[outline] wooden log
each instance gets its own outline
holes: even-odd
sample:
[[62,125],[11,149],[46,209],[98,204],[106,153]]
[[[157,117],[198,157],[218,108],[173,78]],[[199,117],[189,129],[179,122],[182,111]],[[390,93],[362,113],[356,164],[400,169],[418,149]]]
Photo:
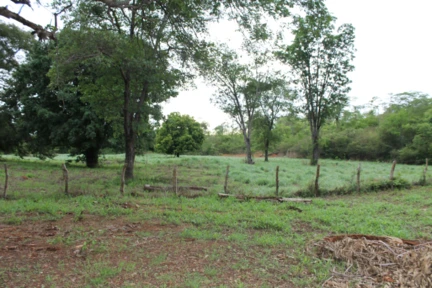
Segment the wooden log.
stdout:
[[147,191],[166,191],[171,190],[174,188],[170,187],[154,186],[148,185],[144,185],[144,190]]
[[394,160],[392,166],[390,174],[390,181],[393,181],[394,179],[394,173],[396,165],[396,160]]
[[317,164],[316,176],[315,183],[315,196],[318,197],[320,196],[319,185],[320,169],[320,164]]
[[311,203],[312,201],[311,199],[295,198],[285,198],[270,196],[257,196],[237,195],[233,195],[222,193],[217,194],[220,198],[224,198],[233,197],[240,200],[247,200],[251,199],[258,200],[272,200],[280,202],[294,202],[307,203]]
[[7,164],[4,164],[5,174],[5,183],[4,187],[3,198],[6,199],[8,186],[8,180],[9,176],[8,172],[8,168]]
[[276,169],[276,194],[275,192],[276,196],[279,196],[279,166],[277,166]]
[[65,185],[65,190],[64,190],[66,195],[70,194],[69,193],[68,188],[68,168],[67,170],[66,166],[64,162],[62,165],[63,175],[63,177]]
[[360,183],[361,169],[361,165],[359,162],[359,165],[357,169],[357,192],[360,192],[361,186],[360,188]]
[[224,186],[224,193],[228,193],[227,188],[228,182],[229,170],[230,166],[228,165],[226,169],[225,181]]
[[124,190],[125,184],[125,176],[127,165],[127,163],[125,163],[122,170],[121,179],[121,184],[120,189],[121,195],[124,195],[125,189]]
[[311,199],[295,198],[281,198],[277,201],[282,202],[290,202],[307,203],[312,203],[312,200]]
[[[167,191],[171,189],[172,191],[173,187],[165,186],[154,186],[146,184],[145,186],[144,184],[144,190],[149,191]],[[205,187],[193,186],[178,186],[177,189],[180,190],[189,190],[202,191],[206,191],[209,189]]]

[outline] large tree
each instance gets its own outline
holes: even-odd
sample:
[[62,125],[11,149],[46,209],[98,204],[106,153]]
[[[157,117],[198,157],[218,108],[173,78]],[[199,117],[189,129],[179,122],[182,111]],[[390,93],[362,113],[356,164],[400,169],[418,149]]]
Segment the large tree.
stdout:
[[311,2],[309,9],[304,12],[304,16],[293,16],[293,32],[295,37],[292,43],[281,50],[277,54],[281,60],[290,66],[295,87],[303,100],[301,109],[308,119],[312,138],[312,152],[311,165],[317,164],[320,154],[319,146],[320,130],[326,120],[333,118],[347,105],[350,80],[346,75],[354,69],[352,62],[354,55],[354,27],[349,24],[342,25],[335,32],[335,18],[330,15],[323,4]]
[[[53,79],[61,80],[69,77],[59,77],[61,69],[76,72],[80,63],[85,61],[87,65],[92,64],[102,77],[94,83],[85,83],[85,79],[80,79],[80,85],[86,86],[83,97],[94,104],[103,101],[102,92],[108,93],[110,100],[101,109],[99,113],[105,117],[112,117],[114,110],[121,108],[117,113],[122,116],[125,144],[126,178],[132,178],[135,155],[135,146],[141,127],[152,116],[149,110],[155,109],[157,104],[176,94],[175,88],[182,85],[190,70],[181,72],[179,68],[183,65],[202,58],[201,52],[206,45],[202,40],[207,28],[207,23],[218,20],[224,14],[236,19],[243,25],[247,25],[247,19],[253,19],[255,15],[265,14],[287,16],[293,4],[305,5],[308,1],[296,0],[261,0],[257,1],[241,0],[225,0],[221,1],[203,0],[173,0],[169,1],[149,0],[129,0],[125,1],[97,0],[86,1],[82,0],[66,1],[59,0],[55,15],[70,7],[64,25],[70,32],[61,37],[68,43],[62,46],[59,39],[60,49],[56,59],[57,69]],[[54,29],[46,30],[4,7],[0,7],[0,15],[17,21],[33,29],[40,38],[58,39]],[[17,1],[12,2],[30,5],[30,1]]]
[[[51,43],[36,42],[28,54],[26,62],[21,64],[13,73],[11,78],[7,82],[7,87],[0,95],[1,99],[4,103],[5,115],[9,116],[13,125],[1,129],[2,133],[11,133],[10,138],[17,137],[21,148],[25,147],[27,151],[42,158],[47,157],[52,157],[56,148],[62,148],[68,150],[74,155],[83,155],[87,166],[92,168],[97,166],[99,152],[109,136],[111,131],[110,125],[95,114],[90,104],[80,100],[79,91],[75,89],[67,89],[78,85],[76,76],[68,80],[69,84],[61,90],[54,90],[49,88],[50,80],[46,75],[50,69],[52,64],[49,53],[55,46]],[[19,154],[23,155],[26,151],[21,149]]]

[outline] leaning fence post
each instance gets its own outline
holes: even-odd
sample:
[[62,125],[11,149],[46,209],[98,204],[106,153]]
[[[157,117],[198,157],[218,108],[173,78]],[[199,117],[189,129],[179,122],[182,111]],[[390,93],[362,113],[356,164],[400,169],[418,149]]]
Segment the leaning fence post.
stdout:
[[357,169],[357,192],[360,192],[361,186],[360,188],[360,183],[361,169],[361,165],[359,162],[359,165]]
[[228,165],[227,165],[225,178],[224,191],[225,194],[228,194],[227,188],[228,182],[229,170],[230,166]]
[[390,174],[390,181],[393,181],[394,179],[394,173],[396,165],[396,160],[394,160],[392,166]]
[[8,169],[7,164],[4,164],[5,174],[5,182],[4,189],[3,198],[6,199],[7,192],[8,186],[8,180],[9,176],[8,173]]
[[178,167],[174,166],[173,173],[173,193],[174,191],[175,195],[178,195],[178,188],[177,183],[178,185],[177,176],[177,168]]
[[315,196],[318,197],[320,196],[319,185],[320,169],[320,164],[317,164],[316,176],[315,183]]
[[121,195],[124,195],[125,179],[125,175],[127,167],[128,166],[127,163],[125,163],[122,170],[121,179],[121,184],[120,189]]
[[279,166],[277,166],[276,169],[276,196],[280,195],[279,194]]
[[63,174],[63,178],[65,183],[65,194],[67,195],[69,194],[68,187],[68,171],[64,162],[62,165]]

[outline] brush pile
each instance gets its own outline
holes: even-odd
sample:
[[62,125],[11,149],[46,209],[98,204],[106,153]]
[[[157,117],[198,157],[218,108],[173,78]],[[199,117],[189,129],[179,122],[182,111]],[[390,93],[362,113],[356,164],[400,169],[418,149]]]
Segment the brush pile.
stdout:
[[332,277],[323,284],[323,287],[332,287],[336,288],[349,287],[353,284],[358,285],[355,287],[432,287],[432,242],[421,243],[418,241],[405,240],[393,237],[381,237],[355,234],[357,235],[345,235],[328,237],[317,243],[319,256],[322,258],[329,258],[341,261],[346,262],[347,267],[345,271],[338,272],[333,269]]

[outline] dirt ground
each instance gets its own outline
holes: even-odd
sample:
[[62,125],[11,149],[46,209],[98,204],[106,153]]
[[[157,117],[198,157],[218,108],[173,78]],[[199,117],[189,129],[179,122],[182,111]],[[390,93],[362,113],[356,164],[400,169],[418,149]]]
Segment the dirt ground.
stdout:
[[19,225],[0,225],[0,286],[5,287],[161,287],[220,287],[245,287],[294,287],[288,280],[280,277],[283,271],[275,271],[260,259],[264,256],[277,262],[278,269],[287,270],[291,261],[284,251],[276,249],[267,252],[249,250],[223,241],[212,241],[181,237],[180,234],[187,226],[165,225],[156,221],[141,223],[133,223],[120,219],[110,219],[88,215],[84,215],[78,219],[72,215],[67,215],[60,220],[47,222],[26,222]]

